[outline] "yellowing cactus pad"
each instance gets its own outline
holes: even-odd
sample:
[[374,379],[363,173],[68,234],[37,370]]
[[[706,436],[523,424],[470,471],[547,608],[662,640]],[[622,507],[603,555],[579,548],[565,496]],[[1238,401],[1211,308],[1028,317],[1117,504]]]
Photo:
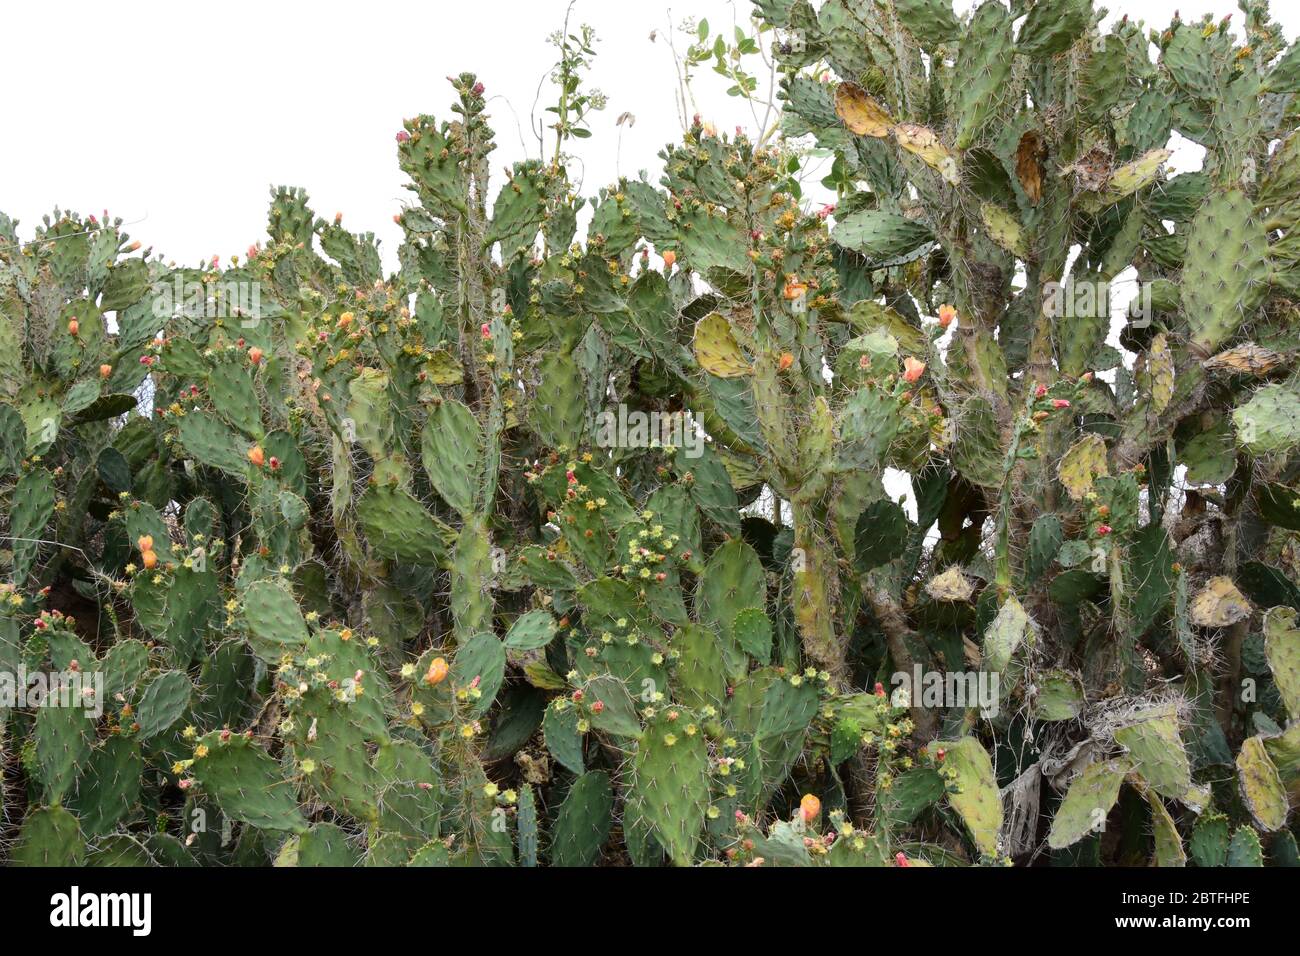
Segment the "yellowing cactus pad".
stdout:
[[1097,478],[1109,475],[1106,446],[1104,440],[1096,434],[1088,434],[1070,447],[1061,460],[1058,467],[1058,476],[1071,498],[1077,501],[1082,499],[1092,490],[1094,482]]
[[696,360],[705,371],[720,378],[734,378],[750,374],[751,366],[735,337],[725,316],[715,311],[696,323],[693,339]]
[[1216,628],[1229,626],[1248,617],[1251,612],[1251,605],[1229,577],[1219,576],[1208,580],[1205,585],[1193,598],[1189,607],[1190,620],[1198,626]]

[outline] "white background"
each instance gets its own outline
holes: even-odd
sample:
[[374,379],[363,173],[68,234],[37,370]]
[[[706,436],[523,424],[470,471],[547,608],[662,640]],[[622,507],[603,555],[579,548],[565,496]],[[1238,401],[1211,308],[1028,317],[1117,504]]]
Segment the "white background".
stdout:
[[[53,206],[123,217],[132,236],[179,264],[240,252],[264,237],[269,185],[304,186],[318,216],[343,211],[348,229],[377,233],[386,262],[393,267],[400,234],[392,218],[405,196],[393,139],[403,117],[425,112],[444,118],[453,95],[444,76],[473,69],[485,84],[499,145],[493,168],[539,153],[528,124],[538,86],[556,57],[544,38],[562,23],[568,0],[349,3],[227,0],[203,4],[156,0],[121,4],[47,1],[5,4],[4,89],[0,104],[0,209],[21,221],[24,238]],[[680,136],[675,70],[663,35],[685,17],[707,18],[715,29],[750,17],[749,0],[694,0],[677,4],[578,0],[572,23],[591,22],[600,38],[591,83],[609,95],[609,107],[592,118],[593,138],[577,144],[586,193],[645,167],[657,181],[659,148]],[[724,95],[726,82],[703,67],[696,85],[702,114],[721,130],[755,126],[747,105]],[[1187,20],[1209,12],[1242,16],[1228,0],[1151,0],[1123,5],[1129,16],[1163,28],[1177,5]],[[1279,0],[1273,14],[1292,41],[1300,24],[1300,6]],[[1179,154],[1171,164],[1184,169],[1197,165],[1195,153]],[[624,111],[635,114],[635,126],[618,129],[614,121]]]

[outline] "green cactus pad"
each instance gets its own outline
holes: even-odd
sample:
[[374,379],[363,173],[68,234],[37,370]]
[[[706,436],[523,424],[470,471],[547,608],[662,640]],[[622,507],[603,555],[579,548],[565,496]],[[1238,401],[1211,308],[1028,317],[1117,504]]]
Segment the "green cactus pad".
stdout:
[[702,732],[689,712],[677,707],[667,706],[658,709],[647,722],[632,757],[630,768],[631,799],[635,799],[655,839],[677,866],[691,866],[700,841],[709,795],[709,756]]
[[1164,803],[1154,792],[1148,791],[1146,798],[1151,809],[1155,852],[1156,865],[1162,867],[1180,867],[1185,866],[1187,858],[1175,823]]
[[550,446],[559,449],[576,450],[582,443],[587,422],[587,411],[584,399],[585,385],[582,373],[571,355],[552,351],[543,357],[537,368],[537,384],[534,392],[530,421],[540,437]]
[[967,149],[975,142],[986,123],[1006,94],[1006,83],[1013,62],[1014,46],[1011,17],[1000,3],[991,0],[977,7],[960,43],[956,68],[957,74],[964,79],[957,97],[958,126],[955,144],[958,149]]
[[1129,722],[1115,731],[1115,740],[1128,749],[1134,771],[1143,777],[1157,793],[1177,800],[1186,794],[1190,785],[1190,763],[1180,735],[1176,714],[1170,707],[1157,707],[1138,714]]
[[463,515],[468,515],[473,507],[477,484],[476,479],[482,457],[484,437],[481,425],[466,406],[453,400],[444,400],[431,411],[422,436],[422,462],[431,482],[444,500]]
[[952,779],[958,790],[949,794],[949,801],[966,825],[981,853],[989,857],[997,856],[998,849],[998,836],[1002,823],[1003,811],[991,760],[983,746],[974,737],[965,737],[955,741],[943,741],[928,745],[932,753],[941,747],[946,751],[942,766],[954,774]]
[[366,490],[357,506],[357,518],[371,548],[380,556],[423,565],[441,564],[446,555],[449,529],[430,514],[419,501],[407,492],[393,486],[372,484]]
[[125,817],[132,811],[139,797],[144,766],[139,744],[123,737],[110,737],[90,753],[79,779],[76,793],[69,798],[69,807],[78,815],[82,832],[90,838],[106,835]]
[[1090,24],[1091,16],[1091,3],[1087,0],[1041,0],[1033,6],[1021,27],[1017,40],[1018,52],[1037,57],[1050,57],[1065,51],[1080,37]]
[[1297,625],[1297,612],[1294,608],[1274,607],[1266,613],[1263,624],[1265,651],[1273,678],[1289,715],[1293,720],[1300,717],[1300,629]]
[[738,539],[734,539],[715,549],[699,579],[696,595],[696,608],[699,622],[712,628],[720,636],[723,656],[729,674],[736,676],[743,673],[746,667],[745,657],[734,632],[736,616],[745,609],[763,605],[766,591],[766,579],[758,556],[749,545]]
[[1262,455],[1288,452],[1300,446],[1300,392],[1288,385],[1272,384],[1264,387],[1255,392],[1248,401],[1238,406],[1231,414],[1239,446],[1256,455]]
[[995,619],[984,632],[982,666],[987,670],[998,673],[1003,672],[1010,662],[1012,656],[1023,641],[1032,634],[1030,618],[1014,595],[1008,595],[1001,606]]
[[1258,833],[1253,829],[1247,826],[1242,826],[1235,830],[1228,846],[1225,865],[1229,867],[1263,867],[1263,855]]
[[242,439],[235,432],[212,416],[194,412],[183,416],[178,427],[178,439],[185,451],[199,463],[219,470],[237,479],[245,480],[251,467],[247,453],[252,444]]
[[1228,339],[1249,315],[1267,280],[1267,239],[1262,226],[1256,219],[1249,199],[1238,189],[1213,194],[1199,209],[1192,221],[1188,237],[1186,260],[1183,265],[1182,307],[1192,333],[1191,346],[1202,354],[1209,355]]
[[954,14],[950,0],[895,0],[894,8],[900,22],[923,43],[930,46],[955,40],[959,35],[961,28]]
[[193,687],[188,676],[181,671],[167,671],[157,676],[145,689],[136,708],[136,721],[139,725],[138,736],[140,740],[146,740],[168,729],[178,721],[189,708]]
[[575,708],[568,706],[568,702],[562,700],[547,708],[543,721],[543,735],[547,749],[559,764],[575,774],[582,774],[585,768],[583,756],[582,734],[577,730],[579,717]]
[[1228,850],[1231,837],[1228,819],[1223,815],[1210,811],[1201,815],[1193,829],[1189,842],[1189,850],[1192,859],[1199,867],[1213,867],[1226,865]]
[[58,690],[51,688],[49,701],[40,708],[36,718],[34,734],[38,776],[48,803],[58,803],[74,786],[94,739],[94,723],[90,714],[73,695],[70,689]]
[[51,806],[33,810],[27,815],[10,859],[11,865],[33,867],[68,867],[82,865],[86,847],[76,817],[60,806]]
[[10,520],[13,555],[14,584],[22,585],[32,570],[45,537],[45,529],[54,513],[56,501],[56,491],[52,475],[44,468],[34,468],[21,476],[12,494]]
[[905,258],[930,242],[934,236],[925,225],[895,214],[869,209],[849,214],[838,220],[832,234],[836,242],[881,264]]
[[272,580],[263,580],[250,586],[244,596],[243,613],[250,645],[259,658],[271,665],[276,665],[285,654],[292,654],[305,645],[308,638],[307,626],[290,590],[284,585]]
[[561,867],[589,867],[596,863],[607,840],[612,826],[613,792],[609,775],[601,771],[591,771],[580,776],[574,783],[559,810],[554,827],[551,848],[551,865]]
[[1055,850],[1072,845],[1091,833],[1099,832],[1104,828],[1106,818],[1118,798],[1119,788],[1131,766],[1124,760],[1095,761],[1072,781],[1053,818],[1047,844]]
[[512,623],[505,639],[505,647],[514,650],[532,650],[544,647],[554,638],[557,628],[554,617],[548,611],[536,610],[523,614]]
[[[195,779],[231,819],[266,829],[305,832],[307,825],[298,808],[294,785],[283,778],[275,761],[255,742],[241,735],[232,735],[224,742],[219,732],[212,732],[199,740],[191,770]],[[202,757],[198,748],[207,748]]]

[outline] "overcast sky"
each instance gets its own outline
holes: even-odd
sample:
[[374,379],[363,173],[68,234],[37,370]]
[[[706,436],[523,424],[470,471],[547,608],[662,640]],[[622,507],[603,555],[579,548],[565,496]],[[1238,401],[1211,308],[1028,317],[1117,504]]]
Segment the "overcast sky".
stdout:
[[[343,212],[349,229],[377,233],[387,262],[393,264],[400,233],[391,218],[406,195],[396,161],[394,137],[403,117],[422,112],[448,116],[448,74],[474,69],[486,85],[499,144],[494,169],[538,151],[528,123],[539,81],[546,75],[556,53],[545,38],[562,23],[568,0],[479,0],[463,3],[228,1],[216,3],[145,0],[126,4],[45,1],[7,5],[0,157],[0,210],[23,221],[22,235],[57,204],[85,213],[105,210],[128,221],[132,235],[179,263],[238,252],[264,236],[269,185],[303,185],[319,216]],[[680,135],[674,66],[663,35],[687,15],[719,27],[749,20],[749,0],[693,0],[676,4],[578,0],[572,21],[592,23],[600,39],[591,83],[608,94],[609,107],[592,120],[593,138],[580,144],[586,192],[645,167],[657,178],[659,148]],[[702,112],[721,129],[755,126],[748,107],[724,95],[725,82],[704,69],[697,84]],[[1172,0],[1125,4],[1129,16],[1163,26],[1179,2],[1187,19],[1208,9],[1219,15],[1236,10],[1227,0]],[[1294,40],[1300,10],[1278,2],[1275,15]],[[618,128],[614,122],[623,111],[635,114],[635,126]]]

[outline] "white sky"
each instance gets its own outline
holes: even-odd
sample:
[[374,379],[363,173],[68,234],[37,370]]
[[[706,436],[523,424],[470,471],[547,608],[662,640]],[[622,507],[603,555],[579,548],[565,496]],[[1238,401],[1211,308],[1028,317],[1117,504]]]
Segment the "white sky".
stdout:
[[[527,126],[538,84],[555,58],[544,38],[561,24],[568,0],[482,0],[460,3],[230,1],[215,3],[140,0],[124,7],[95,0],[6,4],[5,94],[0,152],[0,210],[21,220],[24,237],[53,206],[124,217],[133,236],[176,262],[192,264],[218,253],[224,258],[264,238],[269,185],[303,185],[318,216],[343,212],[349,230],[376,232],[386,261],[393,266],[400,232],[391,219],[405,196],[393,139],[403,117],[425,111],[444,118],[452,95],[444,76],[472,68],[486,86],[499,145],[493,169],[538,152]],[[591,22],[600,38],[591,83],[609,95],[609,107],[592,119],[593,138],[579,144],[587,192],[646,167],[657,180],[659,148],[680,136],[674,67],[662,35],[684,17],[707,18],[715,28],[750,17],[749,0],[692,0],[670,7],[665,3],[578,0],[572,23]],[[755,125],[746,104],[724,96],[725,82],[704,67],[696,85],[702,114],[722,129]],[[1124,5],[1131,18],[1163,26],[1179,3],[1188,20],[1205,10],[1242,17],[1229,0],[1145,0]],[[1292,40],[1300,23],[1300,7],[1279,1],[1274,14]],[[635,126],[618,131],[614,120],[625,110],[636,115]]]

